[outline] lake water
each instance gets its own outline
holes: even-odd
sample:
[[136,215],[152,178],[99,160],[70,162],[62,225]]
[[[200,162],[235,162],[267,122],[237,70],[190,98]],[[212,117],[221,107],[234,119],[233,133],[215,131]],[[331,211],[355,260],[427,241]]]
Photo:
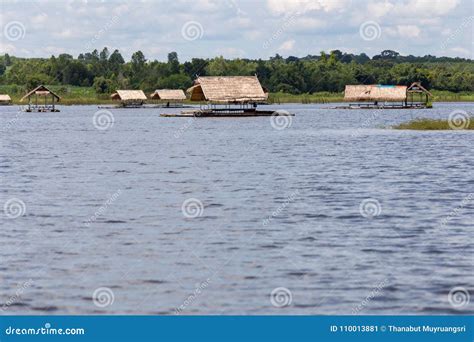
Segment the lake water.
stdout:
[[473,303],[467,303],[466,291],[473,293],[474,131],[416,132],[382,128],[417,117],[445,118],[454,110],[474,111],[473,103],[435,103],[434,110],[328,110],[329,105],[298,105],[264,106],[296,113],[290,122],[272,122],[268,117],[238,118],[160,118],[159,114],[179,111],[175,109],[111,109],[114,125],[107,125],[107,111],[96,114],[97,106],[60,106],[61,113],[22,113],[16,106],[0,107],[1,133],[1,176],[0,283],[0,313],[7,314],[452,314],[473,314]]

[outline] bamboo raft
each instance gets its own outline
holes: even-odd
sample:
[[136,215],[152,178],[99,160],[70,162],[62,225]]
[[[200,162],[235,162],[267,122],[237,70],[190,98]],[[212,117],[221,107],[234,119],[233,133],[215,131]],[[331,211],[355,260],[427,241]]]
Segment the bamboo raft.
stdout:
[[277,111],[265,110],[259,111],[255,109],[225,108],[226,109],[198,110],[189,110],[178,113],[167,114],[167,113],[160,114],[161,117],[225,117],[246,117],[269,116],[293,116],[296,114],[286,113],[282,113]]
[[328,107],[331,109],[421,109],[428,108],[427,104],[422,103],[404,104],[391,104],[393,103],[385,104],[377,104],[363,103],[359,103],[357,104],[350,104],[342,106]]

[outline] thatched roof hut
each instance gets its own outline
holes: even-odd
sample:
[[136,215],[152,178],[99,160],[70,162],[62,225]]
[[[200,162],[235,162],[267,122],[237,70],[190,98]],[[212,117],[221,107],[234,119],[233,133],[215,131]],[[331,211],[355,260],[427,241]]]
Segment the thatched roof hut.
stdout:
[[60,111],[55,108],[55,103],[60,101],[61,97],[43,85],[40,85],[26,94],[20,101],[21,102],[28,98],[28,107],[22,110],[29,112],[33,111],[38,112],[55,112]]
[[7,105],[11,103],[11,97],[7,94],[0,94],[0,105]]
[[112,100],[129,101],[144,101],[148,99],[142,90],[117,90],[116,92],[111,95]]
[[151,99],[167,101],[181,101],[186,100],[186,96],[183,90],[179,89],[158,89],[153,93],[149,95]]
[[122,106],[141,106],[148,99],[142,90],[117,90],[116,92],[111,95],[111,99],[120,101]]
[[46,97],[50,95],[53,99],[53,103],[54,102],[54,98],[58,103],[60,100],[60,96],[55,93],[43,85],[40,85],[29,92],[19,101],[23,101],[27,98],[28,98],[30,99],[33,95],[38,96],[42,96]]
[[217,103],[238,103],[261,102],[266,101],[267,97],[257,77],[255,76],[217,76],[213,77],[199,77],[194,81],[194,86],[188,89],[187,91],[190,95],[191,101],[207,101]]
[[407,86],[391,85],[346,85],[345,89],[344,100],[352,102],[404,102],[407,98]]

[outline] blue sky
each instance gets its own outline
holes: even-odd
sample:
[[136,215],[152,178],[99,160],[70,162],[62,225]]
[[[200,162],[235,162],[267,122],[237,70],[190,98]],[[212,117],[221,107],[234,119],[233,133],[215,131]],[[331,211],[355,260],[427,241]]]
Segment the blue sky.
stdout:
[[473,37],[474,13],[472,0],[366,0],[241,0],[105,1],[80,0],[74,1],[22,1],[2,0],[0,4],[0,19],[1,37],[0,52],[23,57],[48,57],[53,54],[68,53],[76,56],[80,53],[107,46],[110,50],[119,49],[127,60],[134,51],[142,50],[148,59],[165,60],[168,52],[176,51],[182,61],[195,57],[211,57],[222,55],[227,58],[267,58],[278,53],[284,56],[303,56],[336,49],[353,53],[365,52],[371,56],[385,49],[396,50],[402,54],[448,56],[456,56],[474,59]]

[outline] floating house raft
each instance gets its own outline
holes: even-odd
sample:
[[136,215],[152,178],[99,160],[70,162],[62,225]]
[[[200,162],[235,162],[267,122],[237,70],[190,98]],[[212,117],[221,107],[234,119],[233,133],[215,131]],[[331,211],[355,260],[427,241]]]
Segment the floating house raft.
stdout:
[[345,85],[344,101],[351,102],[348,106],[336,107],[337,108],[348,108],[346,109],[361,108],[387,109],[392,108],[396,109],[403,108],[426,108],[432,94],[422,86],[418,81],[408,87],[399,85]]
[[187,90],[191,101],[197,101],[201,102],[200,108],[195,110],[182,111],[181,114],[163,114],[160,116],[175,117],[188,117],[192,116],[201,117],[232,117],[255,116],[288,115],[292,114],[277,113],[274,111],[257,111],[257,104],[266,102],[268,97],[256,76],[214,76],[212,77],[199,77],[194,81],[194,85]]
[[120,101],[120,105],[123,107],[140,107],[144,104],[147,99],[147,98],[143,91],[141,90],[117,90],[113,95],[112,93],[111,98],[114,100]]
[[154,93],[150,94],[150,98],[154,100],[158,100],[164,103],[164,106],[169,108],[176,107],[183,107],[182,102],[186,99],[186,95],[183,90],[179,89],[157,89]]
[[45,86],[44,85],[40,85],[26,94],[20,101],[21,102],[28,98],[28,106],[23,109],[24,111],[29,112],[59,112],[59,110],[55,107],[55,103],[60,101],[60,96],[56,94]]
[[11,103],[11,97],[7,94],[0,94],[0,105],[10,105]]

